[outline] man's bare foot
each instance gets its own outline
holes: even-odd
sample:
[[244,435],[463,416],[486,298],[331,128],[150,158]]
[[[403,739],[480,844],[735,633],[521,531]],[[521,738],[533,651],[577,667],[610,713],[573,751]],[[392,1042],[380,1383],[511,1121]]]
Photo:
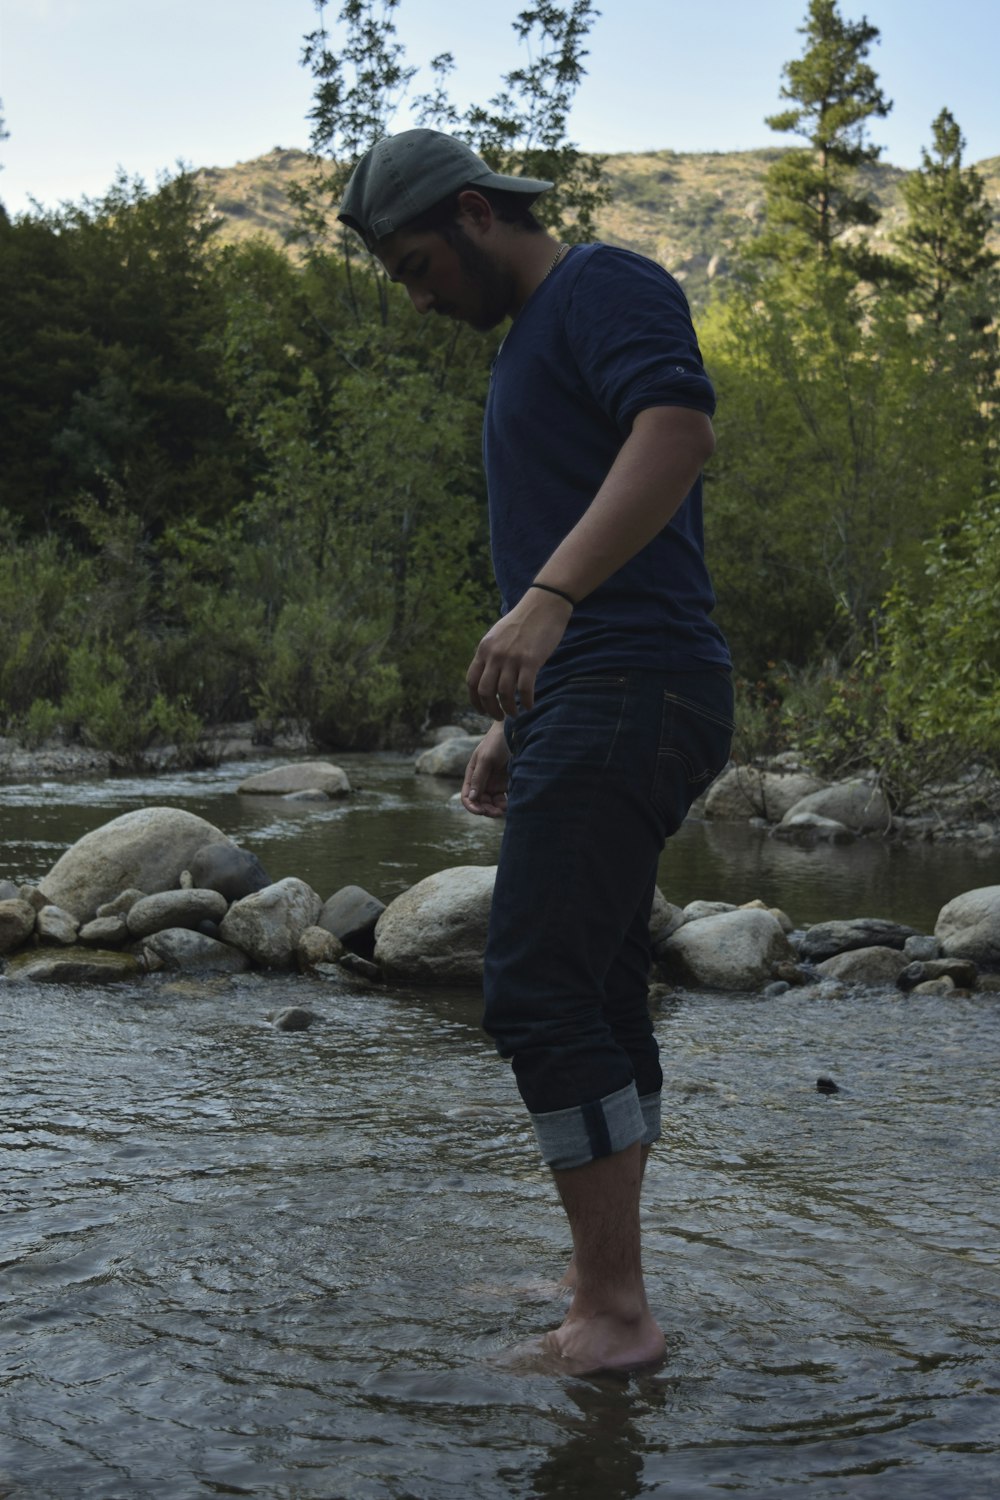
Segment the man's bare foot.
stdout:
[[571,1307],[562,1325],[545,1336],[541,1342],[547,1352],[558,1357],[562,1368],[573,1374],[590,1374],[605,1371],[628,1371],[662,1362],[665,1354],[665,1337],[648,1309],[635,1319],[624,1320],[608,1315],[576,1316]]

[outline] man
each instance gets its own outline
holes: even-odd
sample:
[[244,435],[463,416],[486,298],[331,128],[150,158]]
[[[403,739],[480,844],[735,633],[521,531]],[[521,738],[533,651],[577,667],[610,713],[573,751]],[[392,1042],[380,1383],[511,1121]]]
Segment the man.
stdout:
[[413,130],[382,140],[361,160],[348,185],[339,218],[359,232],[420,313],[432,311],[486,330],[513,319],[493,366],[484,430],[492,551],[504,612],[478,645],[467,679],[472,703],[495,721],[469,763],[461,799],[472,814],[506,817],[485,964],[485,1028],[512,1067],[571,1226],[574,1252],[565,1283],[574,1293],[565,1320],[544,1340],[545,1351],[572,1372],[631,1368],[661,1359],[665,1340],[648,1306],[641,1267],[638,1195],[648,1149],[659,1134],[662,1075],[647,1004],[648,924],[661,845],[728,758],[732,705],[728,651],[710,616],[714,601],[703,557],[700,471],[713,450],[713,400],[681,289],[665,272],[644,258],[602,245],[559,245],[535,220],[529,205],[553,184],[496,175],[464,144],[432,130]]

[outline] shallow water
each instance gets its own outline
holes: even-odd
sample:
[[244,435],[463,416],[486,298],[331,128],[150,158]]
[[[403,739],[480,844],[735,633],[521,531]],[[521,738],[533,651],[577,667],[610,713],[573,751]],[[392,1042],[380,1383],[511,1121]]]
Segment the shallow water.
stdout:
[[[503,1349],[558,1322],[558,1305],[533,1298],[532,1279],[560,1274],[567,1236],[508,1075],[478,1032],[475,996],[365,991],[352,983],[249,977],[210,983],[159,979],[101,992],[0,985],[7,1042],[0,1096],[6,1201],[0,1317],[0,1494],[26,1500],[184,1500],[222,1494],[281,1500],[418,1500],[665,1495],[994,1496],[1000,1483],[996,1109],[1000,1014],[996,999],[846,998],[832,1002],[686,996],[658,1017],[668,1076],[665,1141],[651,1159],[643,1201],[650,1300],[668,1335],[669,1357],[660,1373],[619,1381],[515,1374],[496,1362]],[[322,1018],[307,1033],[278,1033],[264,1018],[293,995]],[[831,1073],[843,1090],[830,1098],[816,1091],[817,1074]]]
[[[650,1161],[643,1201],[650,1300],[667,1333],[669,1356],[661,1372],[621,1381],[516,1374],[501,1364],[503,1351],[557,1323],[560,1305],[540,1299],[536,1281],[561,1273],[568,1237],[507,1070],[480,1036],[476,995],[369,989],[345,974],[331,981],[257,975],[214,981],[164,978],[100,990],[0,984],[0,1146],[5,1213],[0,1221],[0,1496],[26,1500],[183,1500],[230,1494],[269,1500],[487,1500],[716,1494],[991,1499],[1000,1489],[997,1093],[1000,999],[850,994],[832,1001],[686,995],[658,1015],[667,1075],[665,1140]],[[274,876],[300,874],[324,894],[355,880],[387,899],[434,868],[495,860],[500,829],[450,806],[453,789],[388,756],[348,759],[356,796],[321,808],[235,796],[242,766],[165,779],[9,786],[0,789],[0,875],[35,879],[79,835],[132,807],[162,801],[200,812],[259,854]],[[895,850],[874,842],[808,852],[692,819],[665,858],[661,884],[671,899],[764,897],[804,922],[831,916],[890,915],[926,929],[951,894],[1000,879],[995,854],[948,845]],[[278,1033],[266,1017],[292,1000],[320,1018],[304,1033]],[[841,1093],[819,1094],[818,1075],[835,1077]]]
[[[452,802],[457,782],[414,774],[412,759],[383,755],[338,756],[355,789],[349,799],[323,804],[286,802],[272,797],[245,797],[235,792],[242,778],[272,763],[225,764],[216,770],[151,777],[0,783],[0,878],[38,880],[72,842],[99,825],[140,806],[162,804],[183,807],[208,819],[260,857],[274,879],[295,875],[308,881],[324,898],[344,884],[361,884],[385,902],[423,877],[449,865],[495,863],[502,827],[489,819],[470,817]],[[1000,846],[996,842],[893,844],[875,838],[844,846],[797,847],[744,825],[714,824],[692,816],[668,846],[661,863],[660,884],[668,898],[682,905],[693,899],[744,901],[759,898],[784,908],[796,923],[860,916],[891,918],[930,932],[942,905],[965,890],[1000,882]]]

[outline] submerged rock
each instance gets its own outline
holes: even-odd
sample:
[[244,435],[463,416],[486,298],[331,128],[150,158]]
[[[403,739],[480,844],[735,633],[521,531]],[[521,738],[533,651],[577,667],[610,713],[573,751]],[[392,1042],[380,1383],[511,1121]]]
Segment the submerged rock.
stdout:
[[137,979],[141,973],[139,961],[134,954],[96,950],[37,949],[17,956],[8,965],[7,978],[12,983],[53,983],[88,986]]
[[284,796],[305,791],[318,790],[330,797],[337,797],[349,794],[352,788],[346,774],[340,767],[328,762],[292,762],[286,765],[252,775],[241,783],[237,790],[244,794]]

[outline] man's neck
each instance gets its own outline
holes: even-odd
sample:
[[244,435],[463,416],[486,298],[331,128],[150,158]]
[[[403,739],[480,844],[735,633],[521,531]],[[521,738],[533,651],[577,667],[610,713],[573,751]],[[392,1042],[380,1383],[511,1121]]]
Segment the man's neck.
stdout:
[[515,296],[510,315],[515,318],[536,289],[548,276],[564,253],[562,243],[549,233],[542,234],[521,232],[511,237],[511,262],[515,277]]

